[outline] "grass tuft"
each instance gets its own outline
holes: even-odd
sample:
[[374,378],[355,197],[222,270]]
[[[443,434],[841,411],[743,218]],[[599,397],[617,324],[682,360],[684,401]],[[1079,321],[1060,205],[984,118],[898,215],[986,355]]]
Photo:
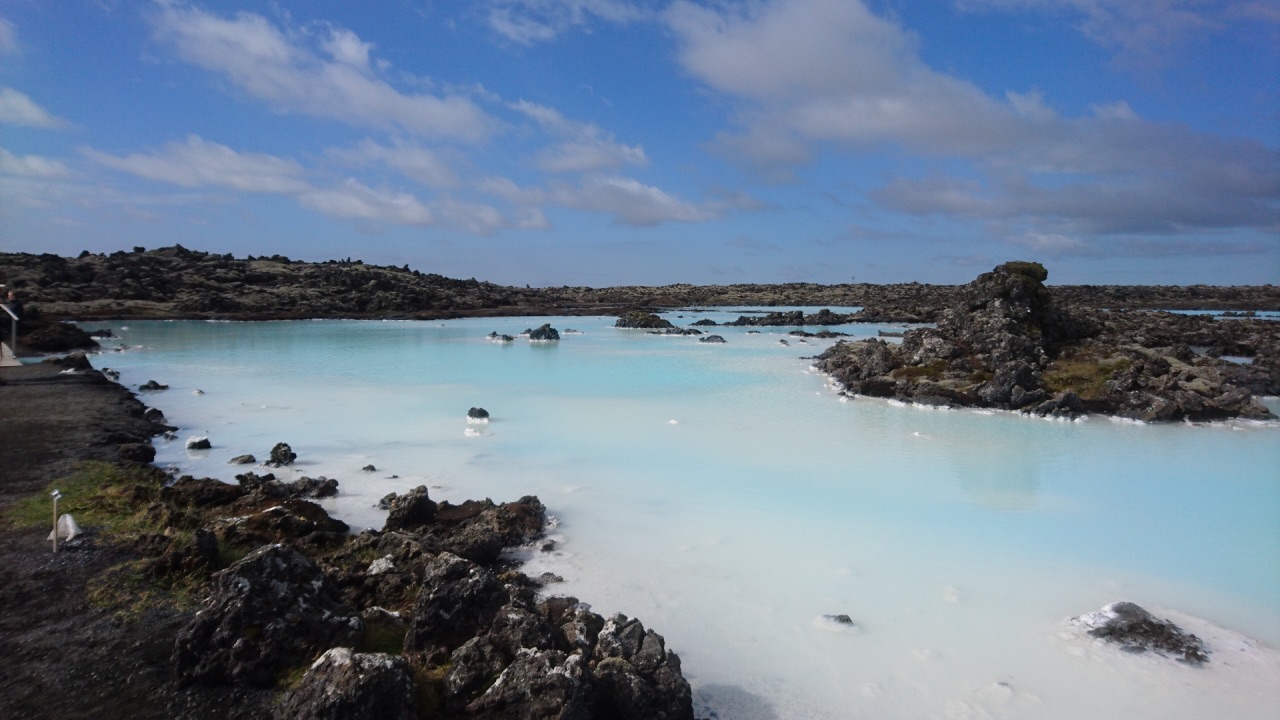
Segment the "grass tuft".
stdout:
[[109,537],[131,539],[144,532],[159,532],[163,529],[158,519],[148,516],[147,507],[156,500],[167,477],[161,470],[150,466],[132,465],[128,466],[95,461],[80,463],[72,473],[49,484],[43,491],[24,498],[4,509],[0,522],[11,528],[51,526],[53,519],[50,492],[56,488],[63,494],[58,504],[58,514],[71,513],[82,527],[94,529]]
[[1043,375],[1044,384],[1048,390],[1055,393],[1070,390],[1074,392],[1084,401],[1102,400],[1107,395],[1107,383],[1115,377],[1116,373],[1126,369],[1131,363],[1126,359],[1113,362],[1085,359],[1057,360],[1050,365]]

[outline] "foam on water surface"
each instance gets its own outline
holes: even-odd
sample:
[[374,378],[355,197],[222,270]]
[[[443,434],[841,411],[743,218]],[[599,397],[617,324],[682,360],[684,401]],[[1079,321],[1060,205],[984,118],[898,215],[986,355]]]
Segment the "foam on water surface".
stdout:
[[[722,718],[973,717],[1270,717],[1280,705],[1274,648],[1280,639],[1280,477],[1280,428],[1271,423],[1157,426],[1109,422],[1044,422],[1005,412],[923,412],[891,402],[843,397],[804,360],[832,341],[785,349],[776,343],[793,328],[714,328],[724,346],[612,328],[613,318],[551,319],[584,330],[555,343],[492,344],[487,333],[515,335],[546,317],[435,322],[133,323],[117,331],[132,350],[102,357],[132,387],[154,378],[172,389],[144,396],[186,435],[208,435],[212,449],[186,452],[181,441],[158,441],[157,463],[229,481],[247,468],[226,463],[241,453],[264,457],[277,441],[290,443],[298,464],[276,474],[337,477],[341,493],[325,505],[354,527],[380,527],[386,513],[373,507],[383,495],[426,484],[435,499],[540,497],[555,517],[554,550],[521,549],[530,576],[550,572],[565,579],[548,590],[578,596],[602,613],[625,612],[666,636],[693,684],[701,716]],[[1116,652],[1068,634],[1063,620],[1120,599],[1176,610],[1214,652],[1205,669]],[[858,632],[835,632],[815,618],[849,615]],[[468,407],[486,407],[496,420],[490,425],[467,423]],[[738,313],[684,313],[687,319],[733,319]],[[845,326],[856,337],[874,337],[877,326]]]

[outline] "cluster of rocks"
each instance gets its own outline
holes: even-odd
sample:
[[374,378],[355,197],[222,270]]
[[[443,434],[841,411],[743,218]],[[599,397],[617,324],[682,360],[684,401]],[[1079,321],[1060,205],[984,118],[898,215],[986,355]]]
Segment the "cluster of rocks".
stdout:
[[1231,381],[1243,372],[1229,362],[1192,353],[1186,346],[1152,348],[1134,342],[1134,328],[1118,326],[1110,314],[1059,305],[1044,283],[1048,273],[1039,263],[1009,262],[983,274],[963,288],[958,303],[939,312],[936,327],[906,330],[899,345],[879,339],[838,343],[817,357],[816,366],[840,383],[847,392],[933,405],[1001,408],[1038,414],[1072,417],[1085,412],[1097,412],[1151,421],[1273,417],[1246,386]]
[[172,663],[183,681],[205,685],[284,690],[271,710],[275,717],[608,718],[692,720],[691,692],[677,657],[658,634],[622,614],[604,618],[573,597],[538,597],[540,582],[525,576],[502,551],[534,542],[544,532],[545,509],[535,496],[500,505],[489,501],[433,502],[424,486],[383,499],[389,514],[382,529],[353,534],[312,500],[338,492],[336,480],[303,478],[290,483],[246,472],[235,485],[186,476],[161,489],[148,512],[176,531],[184,528],[193,539],[183,542],[179,531],[145,536],[136,543],[157,576],[211,572],[211,594],[174,640]]

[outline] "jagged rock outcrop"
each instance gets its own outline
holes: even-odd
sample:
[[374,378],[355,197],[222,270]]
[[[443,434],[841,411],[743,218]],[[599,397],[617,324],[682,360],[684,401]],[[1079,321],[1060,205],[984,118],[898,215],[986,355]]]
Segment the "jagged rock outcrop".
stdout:
[[1193,357],[1188,349],[1154,349],[1132,344],[1132,336],[1117,332],[1108,315],[1060,306],[1044,283],[1048,272],[1038,263],[1008,262],[983,275],[962,289],[958,303],[938,313],[937,327],[907,330],[896,346],[879,339],[837,344],[820,355],[815,365],[838,381],[847,392],[934,405],[979,406],[1072,417],[1084,412],[1099,412],[1149,421],[1222,419],[1230,417],[1263,418],[1271,416],[1247,388],[1230,382],[1235,375],[1223,361]]
[[313,657],[316,653],[337,646],[351,646],[359,638],[364,625],[354,610],[341,602],[332,585],[314,562],[288,545],[271,545],[259,548],[215,577],[213,593],[200,614],[177,636],[172,660],[180,675],[189,680],[215,684],[234,683],[263,687],[274,685],[283,671]]
[[287,443],[280,442],[275,445],[270,452],[269,459],[266,465],[270,467],[280,467],[290,465],[296,460],[297,456]]
[[622,315],[615,323],[615,327],[622,328],[647,329],[671,329],[675,327],[671,322],[655,314],[641,311],[631,311]]
[[282,499],[291,498],[320,499],[338,494],[338,481],[323,476],[315,478],[305,476],[293,481],[286,482],[278,479],[271,473],[261,475],[251,472],[234,476],[240,487],[248,494],[260,499]]
[[394,496],[388,500],[389,512],[383,528],[384,533],[398,530],[419,528],[433,522],[436,516],[437,504],[429,498],[428,491],[425,486],[418,486],[407,493]]
[[556,341],[560,340],[560,333],[547,322],[537,328],[528,331],[529,340],[535,342],[541,342]]
[[415,720],[419,717],[416,706],[415,684],[410,666],[402,656],[379,653],[358,653],[349,648],[341,647],[328,650],[313,663],[297,686],[286,692],[274,709],[274,716],[280,720],[348,720],[352,718],[377,718],[381,720]]

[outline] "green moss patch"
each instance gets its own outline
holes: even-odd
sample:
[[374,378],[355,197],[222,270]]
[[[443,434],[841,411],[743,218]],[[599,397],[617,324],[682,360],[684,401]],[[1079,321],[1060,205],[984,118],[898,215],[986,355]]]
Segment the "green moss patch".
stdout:
[[71,513],[81,527],[94,530],[110,537],[131,539],[143,532],[159,532],[163,529],[159,520],[148,515],[147,507],[158,498],[160,489],[168,477],[155,467],[136,465],[120,465],[104,462],[85,462],[78,465],[74,472],[49,484],[44,490],[17,502],[4,510],[1,521],[10,528],[53,527],[51,491],[57,489],[63,494],[58,504],[58,514]]

